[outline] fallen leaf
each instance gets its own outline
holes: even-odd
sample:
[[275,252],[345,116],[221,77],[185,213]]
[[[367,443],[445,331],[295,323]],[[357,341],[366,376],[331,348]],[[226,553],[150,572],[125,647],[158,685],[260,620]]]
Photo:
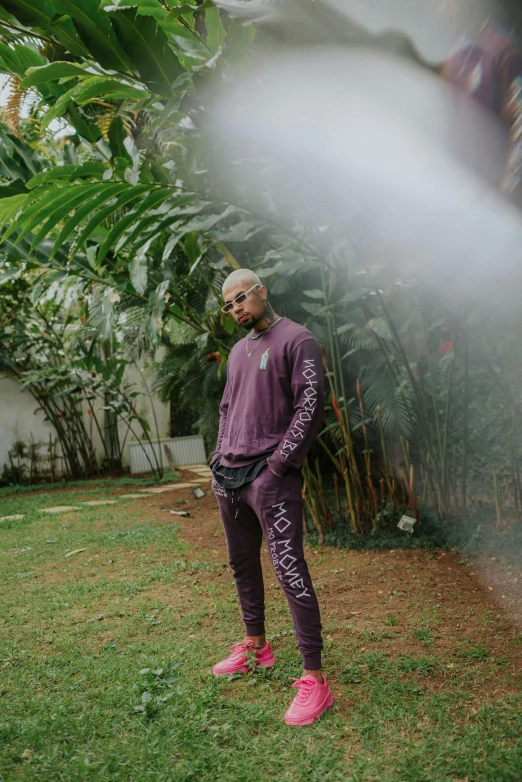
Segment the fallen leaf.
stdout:
[[86,548],[81,548],[79,549],[73,550],[65,554],[65,557],[68,558],[72,556],[83,552],[87,550]]

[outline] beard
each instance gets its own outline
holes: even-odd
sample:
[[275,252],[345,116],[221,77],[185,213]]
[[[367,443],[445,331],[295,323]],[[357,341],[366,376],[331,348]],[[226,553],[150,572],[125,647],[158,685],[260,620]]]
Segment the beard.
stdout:
[[[270,304],[266,300],[265,302],[263,312],[258,316],[254,316],[249,313],[246,314],[247,318],[249,318],[242,323],[238,324],[244,328],[244,329],[249,330],[253,329],[258,323],[264,320],[269,318],[274,315],[273,310]],[[267,323],[268,325],[272,322],[267,319]],[[243,317],[243,314],[240,316]]]
[[249,315],[247,320],[246,320],[238,325],[242,326],[245,330],[250,330],[259,322],[261,318]]

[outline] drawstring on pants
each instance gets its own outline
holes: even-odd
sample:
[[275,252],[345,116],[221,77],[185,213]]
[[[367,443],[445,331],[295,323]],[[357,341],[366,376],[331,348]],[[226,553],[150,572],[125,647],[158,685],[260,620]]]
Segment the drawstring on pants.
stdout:
[[[240,489],[238,492],[237,501],[237,505],[235,514],[234,518],[237,518],[239,513]],[[233,489],[231,492],[231,501],[232,505],[234,502],[235,492]]]

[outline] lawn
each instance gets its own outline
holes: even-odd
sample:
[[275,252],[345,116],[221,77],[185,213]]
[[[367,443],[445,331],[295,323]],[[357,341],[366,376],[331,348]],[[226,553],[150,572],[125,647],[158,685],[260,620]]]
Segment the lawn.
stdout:
[[[214,679],[210,668],[242,634],[234,589],[226,561],[226,550],[213,496],[196,501],[186,489],[64,513],[44,514],[41,508],[121,497],[133,489],[117,485],[88,485],[0,497],[0,516],[23,514],[24,519],[0,522],[0,780],[100,780],[145,781],[223,780],[253,782],[276,779],[402,782],[520,782],[522,776],[521,638],[487,590],[473,578],[471,564],[446,551],[355,551],[309,548],[310,565],[323,610],[325,630],[325,664],[337,705],[312,727],[295,729],[281,722],[299,669],[289,612],[266,561],[267,609],[277,666],[230,681]],[[173,517],[168,509],[189,510],[191,518]]]

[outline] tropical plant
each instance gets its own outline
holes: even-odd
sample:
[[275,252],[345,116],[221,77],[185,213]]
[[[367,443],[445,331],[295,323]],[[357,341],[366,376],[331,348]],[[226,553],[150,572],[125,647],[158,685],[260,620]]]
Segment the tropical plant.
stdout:
[[[203,118],[209,85],[234,78],[232,66],[253,48],[277,48],[281,41],[358,43],[390,49],[421,61],[404,36],[371,38],[313,0],[224,0],[189,3],[166,0],[115,2],[92,0],[0,0],[0,68],[11,80],[14,95],[7,119],[20,138],[2,131],[0,206],[2,280],[31,279],[33,301],[46,296],[53,285],[65,286],[76,299],[78,320],[95,335],[93,353],[108,360],[112,344],[124,345],[136,357],[163,344],[167,355],[158,367],[157,391],[166,399],[172,394],[200,415],[196,424],[212,445],[229,349],[242,332],[219,311],[220,286],[230,269],[248,265],[267,279],[276,311],[306,324],[324,346],[329,390],[325,428],[305,470],[307,507],[319,531],[336,515],[346,519],[355,533],[378,529],[383,518],[408,508],[417,516],[422,502],[430,502],[442,518],[466,510],[470,476],[484,480],[490,468],[479,447],[479,394],[501,394],[511,417],[496,426],[495,436],[503,461],[495,493],[500,511],[511,494],[519,514],[522,499],[518,466],[518,382],[492,348],[470,325],[478,314],[471,304],[460,313],[450,313],[428,290],[402,282],[355,253],[343,225],[314,226],[306,211],[314,193],[301,191],[289,176],[284,195],[294,206],[295,220],[281,227],[270,176],[260,176],[259,188],[268,207],[251,204],[239,187],[223,182],[206,145]],[[30,117],[17,123],[16,110],[24,100]],[[110,409],[112,389],[100,385],[99,391]],[[248,161],[232,160],[230,166],[248,165]],[[512,447],[504,454],[509,429]],[[62,140],[53,138],[58,124]],[[278,162],[267,158],[267,170]]]

